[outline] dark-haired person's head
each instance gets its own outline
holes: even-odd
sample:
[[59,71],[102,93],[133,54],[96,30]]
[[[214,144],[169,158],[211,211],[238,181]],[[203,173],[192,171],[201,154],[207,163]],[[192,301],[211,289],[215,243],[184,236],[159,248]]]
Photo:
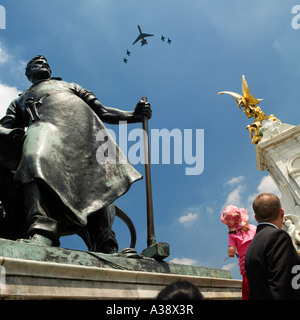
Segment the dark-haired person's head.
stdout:
[[204,300],[203,296],[199,290],[195,285],[188,281],[177,281],[173,283],[172,283],[167,286],[158,294],[157,299],[158,300]]

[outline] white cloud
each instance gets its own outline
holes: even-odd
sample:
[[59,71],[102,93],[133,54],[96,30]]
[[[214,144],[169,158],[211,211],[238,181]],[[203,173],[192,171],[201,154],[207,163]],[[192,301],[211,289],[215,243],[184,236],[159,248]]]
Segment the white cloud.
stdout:
[[[13,75],[14,78],[19,77],[19,75],[24,75],[25,62],[18,59],[5,48],[3,47],[0,41],[0,57],[1,75]],[[16,87],[3,84],[3,80],[1,78],[0,89],[0,119],[5,115],[7,108],[13,99],[15,99],[21,92]]]
[[257,192],[253,194],[249,195],[248,199],[247,200],[247,204],[245,207],[248,213],[250,221],[251,221],[255,222],[254,213],[252,208],[252,204],[255,199],[259,194],[264,193],[272,193],[276,195],[280,198],[281,197],[281,193],[277,187],[274,181],[270,175],[266,176],[264,176],[261,180],[257,188]]
[[7,108],[12,100],[17,97],[20,92],[17,88],[13,87],[10,87],[0,83],[0,118],[1,118],[5,115],[6,111]]
[[222,267],[222,270],[232,271],[237,265],[236,263],[230,263]]
[[190,265],[194,265],[197,264],[197,260],[193,259],[185,258],[173,258],[170,262],[178,264]]
[[189,213],[186,215],[182,216],[179,218],[179,222],[182,224],[186,224],[196,220],[198,218],[198,214],[196,213]]
[[[274,193],[280,198],[281,194],[274,181],[270,175],[263,177],[260,181],[256,192],[251,194],[245,199],[244,198],[242,193],[245,189],[245,185],[238,185],[233,191],[229,193],[226,202],[223,207],[224,209],[228,205],[233,205],[245,208],[249,215],[250,220],[253,220],[254,215],[252,211],[252,204],[255,198],[261,193]],[[241,176],[242,177],[233,178],[225,184],[234,183],[242,182],[245,178]]]
[[2,64],[8,61],[8,56],[7,52],[2,49],[1,46],[1,41],[0,44],[0,64]]
[[242,203],[242,198],[241,194],[244,190],[244,186],[240,185],[236,188],[228,195],[227,200],[224,206],[224,207],[228,205],[234,205],[240,207]]
[[255,199],[260,193],[272,193],[276,195],[280,198],[281,197],[281,193],[278,188],[271,176],[268,175],[268,176],[263,177],[259,184],[257,188],[257,192],[253,194],[248,197],[248,203],[252,203]]
[[277,38],[273,43],[273,47],[275,50],[276,51],[279,53],[283,52],[282,51],[282,46]]
[[212,213],[215,211],[209,206],[207,206],[206,209],[207,213]]
[[16,81],[20,84],[20,83],[24,83],[24,85],[28,85],[28,82],[25,76],[24,77],[25,72],[26,62],[19,58],[17,53],[4,47],[0,40],[0,65],[1,69],[0,76],[0,81],[3,83],[9,81],[13,83]]
[[277,195],[278,196],[280,196],[280,192],[277,186],[274,181],[270,175],[263,177],[257,189],[259,193],[273,193]]
[[243,176],[238,176],[240,177],[235,177],[225,183],[225,185],[229,185],[232,186],[237,184],[243,181],[244,179],[245,181],[245,177]]

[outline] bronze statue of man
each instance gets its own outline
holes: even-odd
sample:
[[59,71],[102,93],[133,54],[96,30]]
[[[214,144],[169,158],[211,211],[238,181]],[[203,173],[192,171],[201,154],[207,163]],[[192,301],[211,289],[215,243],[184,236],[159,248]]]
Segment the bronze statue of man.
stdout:
[[0,123],[3,129],[12,129],[10,135],[14,137],[14,131],[27,128],[22,145],[22,153],[12,179],[21,187],[26,218],[28,241],[44,245],[59,246],[59,237],[71,234],[79,234],[84,240],[89,250],[107,253],[116,251],[119,247],[111,228],[114,218],[114,201],[128,191],[132,183],[143,178],[128,162],[123,153],[109,134],[105,134],[106,140],[115,145],[117,158],[115,163],[97,163],[96,152],[101,142],[96,140],[97,131],[106,130],[103,122],[117,124],[121,121],[126,121],[130,123],[141,122],[143,116],[150,118],[152,113],[149,102],[139,101],[134,111],[125,111],[106,107],[100,103],[93,93],[74,83],[68,83],[59,78],[51,77],[51,70],[45,57],[40,55],[34,57],[28,64],[26,68],[26,75],[32,86],[23,92],[19,97],[12,101]]

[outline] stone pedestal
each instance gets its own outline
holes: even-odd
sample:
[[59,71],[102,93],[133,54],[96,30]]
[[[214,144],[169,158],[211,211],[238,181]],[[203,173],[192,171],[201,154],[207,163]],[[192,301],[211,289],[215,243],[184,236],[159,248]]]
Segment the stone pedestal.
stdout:
[[274,123],[266,121],[263,125],[263,139],[256,147],[256,152],[257,166],[258,170],[267,170],[281,192],[281,202],[285,212],[285,218],[283,228],[287,230],[293,240],[294,246],[298,251],[300,248],[300,238],[299,234],[300,228],[299,220],[300,216],[300,126],[294,126],[277,122]]
[[139,256],[129,258],[119,254],[109,255],[91,252],[87,252],[19,243],[12,241],[0,239],[0,299],[47,299],[73,299],[80,300],[84,299],[95,300],[111,299],[124,300],[144,300],[155,299],[159,291],[169,284],[177,280],[183,279],[193,282],[207,299],[241,299],[241,280],[232,280],[230,272],[223,270],[192,266],[187,266],[171,263],[157,261]]

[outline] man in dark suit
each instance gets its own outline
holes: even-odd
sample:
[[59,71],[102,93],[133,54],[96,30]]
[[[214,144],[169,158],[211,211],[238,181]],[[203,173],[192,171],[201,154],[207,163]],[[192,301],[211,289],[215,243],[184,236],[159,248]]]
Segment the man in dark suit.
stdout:
[[300,289],[293,288],[292,284],[292,280],[296,275],[292,273],[292,268],[296,265],[300,265],[300,258],[297,253],[287,232],[281,229],[284,215],[284,211],[281,207],[280,199],[273,194],[264,193],[259,195],[253,202],[253,209],[255,213],[255,217],[258,223],[256,234],[248,248],[245,259],[245,267],[250,289],[250,300],[267,300],[300,299]]

